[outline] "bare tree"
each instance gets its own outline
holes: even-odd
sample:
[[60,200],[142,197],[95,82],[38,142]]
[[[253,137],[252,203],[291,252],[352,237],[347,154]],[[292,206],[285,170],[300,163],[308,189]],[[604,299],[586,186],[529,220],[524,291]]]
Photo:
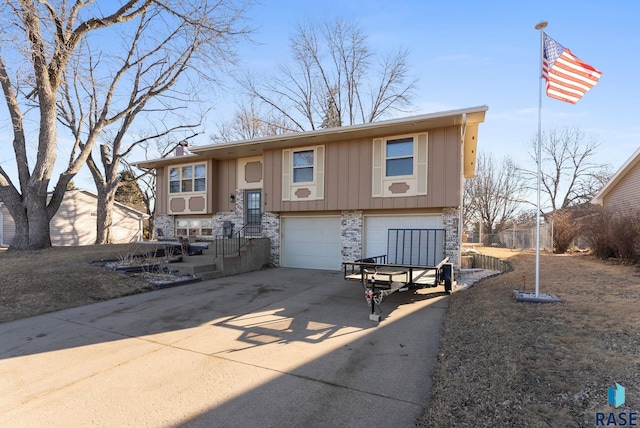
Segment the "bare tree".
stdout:
[[278,135],[295,132],[287,118],[273,111],[266,112],[261,110],[254,101],[248,104],[240,104],[234,115],[233,119],[224,123],[218,124],[218,133],[210,137],[213,143],[239,141],[253,139],[267,136]]
[[[564,129],[552,129],[543,133],[541,137],[541,191],[548,199],[548,203],[552,212],[590,201],[608,180],[611,175],[608,165],[597,161],[597,152],[599,145],[593,138],[589,138],[585,133],[578,129],[562,128]],[[537,171],[521,170],[530,183],[536,183],[536,186],[529,185],[532,190],[537,186]],[[533,139],[529,145],[529,155],[537,166],[537,139]]]
[[367,44],[367,37],[357,24],[338,19],[317,24],[310,21],[299,25],[290,40],[292,60],[279,66],[278,76],[259,78],[248,76],[243,85],[249,97],[277,113],[276,117],[285,117],[295,131],[314,130],[326,125],[329,118],[332,126],[345,124],[349,125],[372,122],[407,107],[410,103],[416,80],[409,78],[408,52],[404,50],[378,57]]
[[[0,198],[4,201],[16,223],[16,234],[11,249],[35,249],[51,247],[49,222],[59,207],[68,183],[88,160],[95,142],[107,127],[114,126],[126,133],[134,117],[146,110],[148,102],[174,86],[178,76],[189,70],[202,76],[206,68],[193,66],[194,58],[210,66],[233,60],[232,42],[234,37],[244,35],[246,31],[238,26],[243,14],[243,7],[234,5],[233,0],[194,0],[187,2],[171,0],[132,0],[115,3],[75,2],[70,7],[65,0],[56,4],[46,1],[15,0],[3,2],[0,6],[1,15],[8,25],[0,25],[3,48],[0,58],[0,79],[13,129],[13,146],[18,174],[17,186],[4,169],[0,166]],[[58,179],[51,196],[47,195],[59,149],[58,119],[70,130],[73,142],[68,161]],[[30,165],[28,149],[32,145],[25,115],[35,114],[38,118],[37,151],[34,166]],[[119,36],[128,48],[108,55],[114,47]],[[158,103],[169,109],[173,108],[174,97],[166,97]],[[117,91],[120,84],[130,89],[122,93]],[[104,61],[94,53],[99,51],[107,57]],[[193,50],[188,43],[195,43]]]
[[[479,153],[476,162],[476,173],[475,178],[465,180],[464,188],[464,209],[463,213],[465,226],[480,221],[483,236],[490,237],[502,231],[515,219],[525,195],[525,184],[518,172],[518,168],[510,158],[504,158],[499,165],[491,155],[486,155]],[[491,243],[488,238],[482,242]]]
[[[155,238],[155,213],[156,207],[155,203],[157,194],[156,191],[156,169],[142,169],[128,163],[126,159],[122,160],[124,171],[131,181],[135,181],[142,195],[142,201],[145,207],[145,211],[149,216],[148,223],[149,239]],[[139,148],[144,152],[144,159],[162,159],[167,157],[173,153],[176,148],[181,142],[176,143],[175,139],[170,137],[164,137],[151,140],[147,140],[140,143]]]

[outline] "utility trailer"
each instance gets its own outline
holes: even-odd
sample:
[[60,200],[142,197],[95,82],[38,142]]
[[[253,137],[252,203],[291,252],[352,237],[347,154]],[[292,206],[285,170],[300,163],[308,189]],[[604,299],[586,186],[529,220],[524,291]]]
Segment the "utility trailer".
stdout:
[[370,320],[380,321],[380,316],[375,313],[375,305],[379,307],[384,298],[396,292],[402,292],[418,288],[433,287],[443,284],[447,293],[451,292],[454,279],[453,265],[449,262],[449,258],[444,256],[445,231],[441,229],[388,229],[388,236],[387,247],[388,253],[384,255],[343,262],[344,278],[348,280],[361,282],[366,300],[371,309]]
[[380,321],[380,316],[375,313],[375,306],[380,306],[384,298],[396,292],[402,292],[419,288],[436,287],[443,284],[446,292],[451,293],[454,278],[453,267],[448,258],[444,258],[441,262],[434,266],[423,266],[392,264],[386,263],[387,256],[383,255],[359,260],[343,262],[344,278],[347,280],[360,282],[364,290],[365,298],[371,309],[370,320]]

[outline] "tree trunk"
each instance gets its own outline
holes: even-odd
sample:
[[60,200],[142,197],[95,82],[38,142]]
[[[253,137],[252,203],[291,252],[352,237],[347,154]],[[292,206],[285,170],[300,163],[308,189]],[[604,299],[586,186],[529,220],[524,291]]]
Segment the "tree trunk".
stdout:
[[101,187],[99,186],[97,190],[98,196],[97,205],[96,244],[109,244],[114,242],[113,231],[112,233],[113,217],[113,210],[117,186],[105,187]]
[[14,221],[15,229],[15,235],[13,240],[10,246],[9,245],[9,250],[24,250],[28,248],[29,238],[29,223],[28,223],[26,210],[19,210],[13,213],[10,209],[10,213]]
[[47,195],[45,190],[44,196],[40,195],[41,192],[35,187],[29,187],[25,192],[24,196],[15,198],[11,197],[7,197],[4,201],[10,213],[15,225],[15,236],[8,250],[31,250],[48,248],[52,246],[50,236],[50,220],[47,208]]

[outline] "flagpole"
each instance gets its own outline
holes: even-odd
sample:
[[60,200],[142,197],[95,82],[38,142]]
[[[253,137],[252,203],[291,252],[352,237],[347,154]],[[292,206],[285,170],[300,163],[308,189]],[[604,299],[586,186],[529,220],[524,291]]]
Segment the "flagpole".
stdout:
[[540,225],[541,221],[540,217],[541,205],[541,121],[542,99],[542,82],[543,78],[542,74],[544,49],[544,29],[549,24],[545,21],[540,21],[535,27],[536,30],[540,30],[540,63],[539,68],[540,72],[539,81],[538,119],[537,142],[537,199],[536,222],[536,247],[535,270],[535,298],[539,296],[540,262]]

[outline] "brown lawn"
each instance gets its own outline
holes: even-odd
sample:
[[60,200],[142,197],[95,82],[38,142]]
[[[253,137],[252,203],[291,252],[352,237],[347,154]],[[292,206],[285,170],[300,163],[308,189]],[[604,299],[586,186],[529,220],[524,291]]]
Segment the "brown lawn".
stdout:
[[[607,388],[617,381],[626,388],[626,404],[615,411],[640,411],[640,269],[612,261],[599,261],[588,255],[541,255],[541,293],[556,293],[564,303],[520,303],[513,300],[513,289],[534,290],[534,254],[489,248],[480,251],[510,261],[515,271],[479,282],[470,289],[452,294],[439,351],[439,360],[434,373],[432,395],[417,425],[426,427],[477,426],[595,426],[595,412],[614,410],[607,403]],[[148,283],[89,264],[93,260],[112,258],[148,249],[133,244],[78,247],[58,247],[42,251],[18,252],[0,251],[0,323],[79,305],[152,290]]]
[[617,382],[626,388],[626,404],[615,411],[640,411],[640,271],[637,267],[620,264],[614,261],[599,261],[588,255],[541,255],[540,292],[557,294],[564,303],[530,303],[514,302],[513,289],[533,291],[535,284],[535,254],[488,248],[479,251],[510,261],[515,271],[479,282],[469,290],[452,295],[439,352],[439,360],[434,374],[432,395],[418,426],[429,427],[470,426],[525,426],[540,427],[595,426],[595,412],[609,412],[615,409],[607,404],[607,388]]

